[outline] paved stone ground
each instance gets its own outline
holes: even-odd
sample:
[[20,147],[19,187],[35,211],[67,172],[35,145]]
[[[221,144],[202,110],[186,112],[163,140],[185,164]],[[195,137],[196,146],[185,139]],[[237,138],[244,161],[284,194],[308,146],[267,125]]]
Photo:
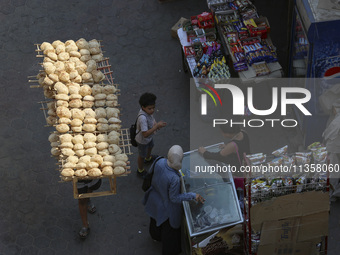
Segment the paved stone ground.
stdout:
[[[132,0],[128,1],[114,0],[87,1],[73,0],[69,1],[29,0],[0,0],[0,86],[1,90],[0,97],[0,193],[0,254],[8,255],[13,254],[96,254],[125,255],[160,254],[160,245],[152,241],[148,234],[148,219],[141,204],[143,193],[140,188],[141,180],[137,178],[134,171],[136,167],[135,156],[131,157],[132,175],[118,179],[118,195],[93,199],[98,209],[97,214],[89,216],[91,232],[85,242],[79,239],[78,232],[81,225],[77,202],[72,196],[72,187],[70,183],[59,183],[58,173],[55,169],[55,159],[50,157],[50,146],[47,139],[51,129],[44,127],[45,122],[44,117],[37,102],[43,99],[42,91],[28,88],[27,76],[36,74],[39,70],[33,44],[45,41],[76,39],[83,37],[89,40],[94,38],[103,40],[105,55],[110,57],[116,83],[121,85],[122,121],[127,128],[134,121],[138,110],[138,97],[147,90],[158,95],[156,119],[168,122],[168,127],[157,134],[155,152],[164,156],[172,144],[181,144],[185,150],[189,150],[189,76],[182,71],[181,55],[178,41],[170,37],[170,29],[180,17],[188,17],[206,10],[206,0],[181,0],[160,4],[155,0]],[[338,229],[337,219],[334,215],[334,228]],[[261,135],[258,142],[265,143]],[[107,182],[102,187],[107,189]]]

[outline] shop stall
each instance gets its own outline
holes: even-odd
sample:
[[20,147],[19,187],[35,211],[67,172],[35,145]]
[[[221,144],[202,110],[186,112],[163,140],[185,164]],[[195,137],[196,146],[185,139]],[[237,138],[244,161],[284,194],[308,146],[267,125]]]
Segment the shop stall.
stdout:
[[328,164],[327,151],[320,143],[313,143],[306,152],[287,153],[287,146],[275,151],[270,155],[260,153],[244,156],[245,167],[253,170],[248,172],[245,180],[244,193],[245,197],[244,216],[245,220],[244,227],[244,246],[247,254],[285,254],[285,251],[290,251],[286,254],[327,254],[327,248],[329,201],[329,173],[334,166]]
[[[289,76],[299,78],[307,78],[305,86],[311,93],[312,97],[308,104],[312,117],[304,116],[294,107],[295,113],[299,121],[299,126],[304,136],[304,140],[305,144],[309,144],[314,140],[321,140],[323,132],[326,126],[328,116],[331,112],[332,104],[336,98],[340,98],[340,94],[337,94],[337,81],[340,71],[340,54],[339,50],[340,42],[340,36],[338,32],[338,28],[340,24],[340,10],[336,4],[329,0],[322,1],[316,0],[296,0],[294,5],[290,51]],[[336,93],[330,93],[330,90],[334,90]]]
[[[211,13],[205,12],[199,15],[191,17],[191,20],[184,20],[181,28],[176,31],[182,48],[183,66],[185,71],[189,70],[192,76],[195,80],[198,78],[207,78],[216,81],[230,78],[230,73],[225,53],[220,42],[218,41],[213,18]],[[209,26],[205,26],[195,20],[201,18],[201,16],[209,16]]]
[[[196,151],[186,152],[183,161],[182,172],[182,191],[199,193],[206,199],[206,203],[183,202],[185,216],[184,220],[186,244],[186,254],[232,254],[237,251],[237,254],[285,254],[284,251],[291,250],[290,254],[327,254],[329,202],[329,172],[339,170],[339,166],[329,164],[326,148],[318,142],[314,142],[303,152],[288,153],[288,145],[278,149],[269,154],[259,153],[247,155],[243,157],[244,178],[235,177],[231,171],[222,171],[223,166],[227,170],[227,165],[219,163],[220,171],[216,172],[217,161],[206,160]],[[207,151],[218,152],[220,143],[206,147]],[[242,188],[235,189],[235,179]]]
[[[277,59],[276,49],[270,38],[270,27],[268,19],[259,15],[254,5],[249,0],[235,1],[216,1],[212,0],[207,2],[210,12],[205,12],[201,14],[182,21],[182,26],[177,32],[183,51],[183,56],[188,65],[192,75],[195,78],[208,78],[214,81],[231,78],[229,67],[243,82],[253,81],[264,78],[278,78],[282,77],[282,68]],[[222,58],[219,63],[206,57],[212,52],[205,44],[208,41],[214,41],[216,46],[220,51]],[[207,35],[216,34],[211,39]],[[226,63],[226,67],[222,64]]]
[[[45,98],[40,102],[46,121],[46,126],[53,130],[48,138],[51,144],[51,155],[56,158],[61,181],[73,183],[74,199],[111,195],[116,193],[116,177],[128,175],[129,171],[129,162],[128,157],[131,153],[130,149],[129,132],[121,126],[120,111],[118,100],[120,93],[118,85],[114,83],[109,59],[104,57],[101,42],[95,39],[88,41],[82,38],[76,41],[69,40],[64,43],[59,40],[49,43],[36,44],[37,58],[42,60],[39,64],[42,68],[36,76],[30,76],[29,80],[32,88],[42,88]],[[109,190],[85,194],[77,194],[77,183],[106,178],[109,182]]]

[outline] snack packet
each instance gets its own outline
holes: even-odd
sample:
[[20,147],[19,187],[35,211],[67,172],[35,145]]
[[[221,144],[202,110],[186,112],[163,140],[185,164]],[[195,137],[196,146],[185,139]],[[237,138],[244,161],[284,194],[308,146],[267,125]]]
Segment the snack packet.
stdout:
[[288,149],[288,145],[285,146],[279,149],[272,152],[272,153],[275,157],[279,157],[284,155],[287,154]]
[[247,155],[247,157],[251,163],[253,165],[257,165],[265,162],[266,160],[266,155],[262,153],[256,153],[258,154],[253,154]]
[[296,165],[310,164],[311,162],[312,152],[296,152],[295,155],[295,159]]
[[268,165],[273,166],[278,166],[283,164],[283,157],[278,157],[280,158],[274,158],[272,161],[268,162]]
[[284,155],[283,158],[283,165],[288,166],[295,165],[295,158],[294,156],[290,157],[286,155]]
[[321,146],[320,142],[315,142],[311,144],[307,147],[307,149],[312,151],[318,149],[320,146],[321,148]]
[[320,147],[312,151],[313,155],[314,163],[317,164],[325,164],[327,161],[327,157],[328,153],[327,152],[326,147]]

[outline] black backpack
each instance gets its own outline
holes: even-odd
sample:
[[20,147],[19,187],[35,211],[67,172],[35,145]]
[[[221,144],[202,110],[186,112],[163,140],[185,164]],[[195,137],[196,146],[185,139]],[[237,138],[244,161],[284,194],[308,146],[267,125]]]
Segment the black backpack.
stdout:
[[143,179],[142,190],[145,192],[151,187],[152,179],[154,173],[154,169],[156,162],[160,159],[164,157],[160,156],[158,157],[157,157],[153,163],[145,176],[144,181]]
[[135,147],[139,146],[138,145],[135,139],[137,134],[139,133],[140,131],[137,133],[136,134],[137,126],[137,121],[139,117],[140,116],[145,114],[139,114],[136,119],[135,123],[131,125],[130,130],[129,128],[130,133],[130,137],[131,145]]

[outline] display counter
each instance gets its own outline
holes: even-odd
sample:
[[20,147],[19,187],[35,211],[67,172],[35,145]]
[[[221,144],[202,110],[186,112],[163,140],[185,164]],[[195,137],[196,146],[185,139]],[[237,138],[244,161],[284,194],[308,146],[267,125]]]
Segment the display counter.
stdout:
[[[207,172],[204,172],[210,165],[216,165],[216,161],[205,160],[196,150],[184,153],[184,156],[182,164],[182,192],[193,192],[202,195],[205,200],[205,204],[196,203],[195,201],[183,202],[185,217],[185,225],[191,245],[198,243],[192,239],[200,240],[199,236],[204,235],[210,235],[221,229],[236,225],[243,222],[243,218],[240,207],[235,187],[232,176],[230,172],[224,173],[223,178],[220,174]],[[205,148],[209,151],[218,151],[220,144],[216,144]],[[198,166],[202,170],[198,171]],[[224,164],[220,163],[222,167]]]

